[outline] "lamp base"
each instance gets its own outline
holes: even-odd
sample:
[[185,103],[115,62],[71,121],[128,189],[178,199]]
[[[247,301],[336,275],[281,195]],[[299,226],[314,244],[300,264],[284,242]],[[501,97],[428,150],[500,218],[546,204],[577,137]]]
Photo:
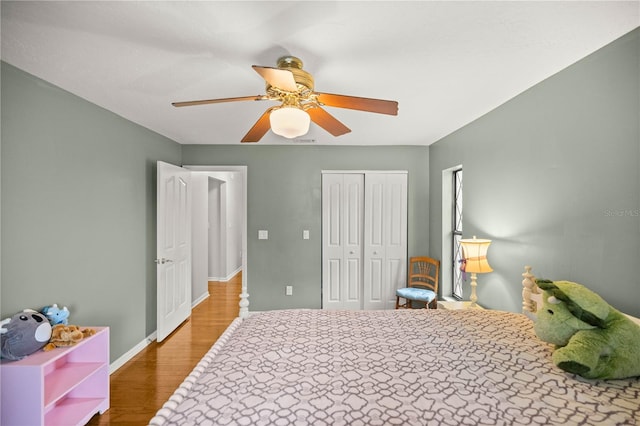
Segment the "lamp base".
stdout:
[[477,305],[477,300],[478,300],[476,292],[477,282],[477,277],[476,273],[472,273],[471,276],[471,291],[470,302],[471,302],[469,306],[474,309]]

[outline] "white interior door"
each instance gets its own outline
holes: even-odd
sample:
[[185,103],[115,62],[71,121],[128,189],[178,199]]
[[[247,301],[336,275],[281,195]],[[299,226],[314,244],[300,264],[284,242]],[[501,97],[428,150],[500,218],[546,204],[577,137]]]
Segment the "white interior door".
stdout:
[[183,168],[159,161],[157,165],[157,325],[157,338],[158,342],[163,340],[185,320],[191,315],[191,172]]
[[322,308],[327,309],[348,309],[357,310],[361,309],[362,299],[362,230],[364,182],[364,174],[323,174],[322,178],[323,204],[323,258],[322,262],[323,276],[323,293]]
[[386,234],[385,230],[387,217],[386,212],[386,175],[370,173],[366,175],[364,220],[365,224],[364,237],[364,269],[363,308],[370,310],[385,308],[386,290],[385,264],[386,252]]
[[396,290],[406,286],[407,272],[407,251],[408,215],[407,188],[408,180],[406,174],[387,174],[386,179],[385,227],[385,281],[388,285],[385,289],[384,309],[395,309],[396,297]]
[[364,273],[363,308],[368,310],[379,309],[393,309],[395,305],[395,295],[396,289],[406,286],[407,240],[407,173],[367,173],[365,188]]

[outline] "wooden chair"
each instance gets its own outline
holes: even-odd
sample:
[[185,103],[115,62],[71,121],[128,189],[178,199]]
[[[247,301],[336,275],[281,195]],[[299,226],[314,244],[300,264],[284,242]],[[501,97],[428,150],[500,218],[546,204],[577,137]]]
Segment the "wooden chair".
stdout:
[[[440,261],[429,257],[410,257],[407,287],[397,290],[396,293],[397,298],[396,303],[396,309],[401,308],[412,309],[414,301],[423,303],[425,308],[437,309],[437,296],[439,273]],[[405,303],[401,305],[400,300],[401,298],[405,299]]]

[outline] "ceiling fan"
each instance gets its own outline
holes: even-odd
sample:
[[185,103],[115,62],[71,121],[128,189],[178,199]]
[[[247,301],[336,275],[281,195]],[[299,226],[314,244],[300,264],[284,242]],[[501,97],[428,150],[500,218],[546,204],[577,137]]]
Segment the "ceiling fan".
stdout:
[[173,102],[172,106],[179,107],[251,100],[257,101],[268,100],[280,102],[280,105],[268,108],[243,138],[240,142],[258,142],[270,128],[275,133],[288,138],[294,138],[306,134],[311,120],[334,136],[339,136],[350,132],[351,130],[325,110],[322,106],[327,106],[392,115],[398,115],[398,102],[393,101],[324,93],[314,91],[314,79],[310,74],[302,69],[303,63],[298,57],[284,56],[278,59],[276,68],[253,65],[252,68],[266,80],[266,94],[262,95],[178,102]]

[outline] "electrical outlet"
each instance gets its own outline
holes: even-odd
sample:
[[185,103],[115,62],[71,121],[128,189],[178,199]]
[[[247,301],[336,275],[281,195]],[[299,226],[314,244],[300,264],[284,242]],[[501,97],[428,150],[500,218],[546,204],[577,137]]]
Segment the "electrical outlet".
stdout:
[[289,285],[285,287],[285,295],[287,296],[291,296],[293,293],[293,287]]

